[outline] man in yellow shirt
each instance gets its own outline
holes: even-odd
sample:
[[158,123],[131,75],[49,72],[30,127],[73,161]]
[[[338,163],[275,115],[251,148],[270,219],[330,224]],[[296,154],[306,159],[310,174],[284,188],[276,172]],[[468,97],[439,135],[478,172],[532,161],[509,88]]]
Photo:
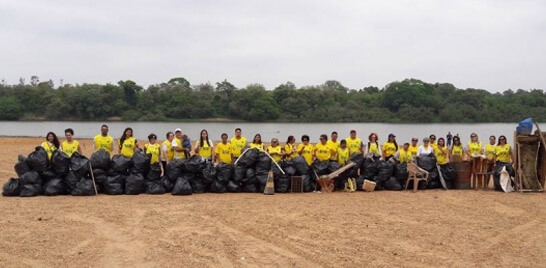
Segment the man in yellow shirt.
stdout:
[[101,128],[101,134],[96,135],[93,140],[93,151],[96,151],[102,148],[103,149],[107,151],[110,155],[111,156],[114,151],[115,148],[114,141],[113,137],[109,135],[108,134],[109,129],[107,125],[102,125]]
[[334,153],[334,151],[331,147],[327,145],[327,136],[323,133],[320,137],[320,142],[315,145],[314,150],[314,156],[320,161],[326,161],[330,159]]
[[218,163],[231,164],[233,163],[233,149],[232,145],[228,142],[228,136],[226,133],[222,133],[224,134],[221,134],[221,143],[218,144],[215,149],[216,157],[216,161],[217,159]]
[[356,153],[363,153],[362,150],[363,147],[362,140],[356,136],[356,130],[352,130],[350,131],[350,135],[349,137],[345,139],[347,143],[347,147],[349,148],[349,154],[352,155]]
[[182,143],[182,135],[183,137],[182,131],[180,128],[176,128],[178,129],[175,129],[175,138],[173,139],[171,144],[174,151],[174,159],[182,159],[186,158],[186,154],[189,154],[191,150],[191,145],[190,143],[190,148],[184,148],[183,144]]
[[242,132],[241,128],[236,128],[235,131],[235,136],[231,139],[231,143],[233,152],[233,156],[236,160],[240,156],[245,147],[247,147],[247,140],[243,135],[242,137]]
[[337,159],[337,155],[336,157],[337,151],[340,147],[340,142],[338,139],[338,133],[335,131],[334,130],[331,134],[331,136],[330,140],[327,141],[327,145],[335,152],[332,155],[332,156],[331,160],[336,161]]
[[419,147],[418,142],[418,138],[413,137],[411,140],[411,144],[408,149],[411,154],[413,160],[417,155],[418,149]]
[[409,151],[410,144],[408,143],[404,143],[402,148],[395,153],[394,158],[398,160],[401,163],[407,163],[413,160],[413,159],[411,151]]

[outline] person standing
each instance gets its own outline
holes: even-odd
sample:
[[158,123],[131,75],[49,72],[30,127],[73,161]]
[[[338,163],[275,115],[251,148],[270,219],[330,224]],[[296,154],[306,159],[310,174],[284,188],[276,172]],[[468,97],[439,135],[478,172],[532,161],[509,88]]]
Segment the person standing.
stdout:
[[398,150],[399,148],[395,138],[396,136],[392,133],[388,135],[388,139],[382,146],[382,158],[386,161],[387,161],[394,156],[394,155]]
[[435,149],[437,145],[436,140],[436,136],[435,134],[431,134],[429,137],[429,144]]
[[304,158],[309,166],[312,164],[313,160],[313,145],[309,143],[310,139],[308,135],[302,135],[301,139],[302,143],[299,144],[296,150],[297,154],[304,157]]
[[496,152],[496,156],[497,166],[500,164],[506,164],[504,165],[512,164],[512,154],[511,145],[507,143],[506,137],[503,135],[499,136],[499,137],[495,152]]
[[174,139],[174,133],[170,131],[166,133],[166,140],[163,141],[161,145],[161,162],[164,169],[165,170],[168,163],[174,159],[174,150],[172,144],[172,143]]
[[231,140],[231,144],[233,152],[233,156],[236,160],[240,156],[242,152],[247,146],[247,141],[246,137],[242,136],[242,132],[241,128],[236,128],[235,131],[235,135]]
[[41,143],[41,147],[46,151],[49,162],[50,161],[52,156],[53,152],[59,149],[60,148],[60,144],[58,138],[54,132],[48,132],[46,135],[46,141],[45,141]]
[[475,132],[470,135],[471,140],[467,143],[466,153],[469,159],[480,156],[483,154],[483,148],[482,143],[478,140],[478,136]]
[[366,154],[371,154],[374,156],[380,156],[380,152],[379,147],[378,137],[376,133],[372,132],[368,137],[368,141],[365,151],[366,149]]
[[[150,156],[150,165],[153,165],[157,163],[160,163],[161,151],[161,145],[157,143],[157,135],[153,133],[152,133],[148,135],[148,137],[149,143],[145,144],[144,147],[144,153]],[[161,170],[161,174],[160,176],[162,177],[164,173],[164,169],[162,164],[159,164]]]
[[109,153],[111,157],[115,149],[114,140],[113,136],[108,135],[109,130],[108,126],[104,124],[104,125],[101,126],[101,134],[96,135],[93,140],[93,150],[94,152],[100,150],[98,149],[103,149]]
[[69,157],[70,157],[74,154],[72,153],[78,152],[81,156],[82,154],[82,150],[79,144],[79,142],[73,139],[74,132],[72,128],[69,128],[65,129],[65,134],[66,140],[62,142],[61,147],[61,151],[64,153]]
[[350,136],[346,138],[347,146],[349,149],[350,156],[351,155],[358,153],[362,153],[362,140],[359,138],[357,136],[356,130],[351,130],[350,132]]
[[119,140],[118,146],[119,150],[119,154],[120,154],[128,158],[131,158],[138,147],[137,141],[133,136],[133,132],[132,128],[128,127],[124,131],[122,135]]
[[338,150],[340,147],[340,142],[338,139],[338,133],[335,131],[334,130],[331,134],[331,136],[330,140],[327,141],[327,145],[335,152],[332,154],[332,158],[330,160],[336,161],[337,157],[336,154]]
[[[187,158],[186,155],[190,153],[191,148],[187,149],[189,148],[184,148],[182,144],[183,137],[182,131],[180,128],[176,128],[174,133],[175,135],[174,139],[173,139],[171,144],[174,151],[174,159],[183,159]],[[191,143],[190,146],[191,147]]]
[[436,148],[434,150],[434,154],[437,160],[437,165],[441,166],[445,166],[449,161],[449,150],[447,146],[446,147],[444,138],[439,138],[437,144]]
[[416,157],[427,156],[434,153],[434,148],[430,143],[430,139],[429,137],[425,137],[424,139],[423,137],[423,145],[419,146],[418,151]]
[[253,148],[259,149],[261,151],[265,150],[264,149],[263,142],[262,144],[261,136],[260,134],[256,134],[254,137],[253,141],[251,142],[249,147],[252,149]]
[[287,139],[287,141],[284,147],[285,155],[285,160],[290,160],[297,156],[296,149],[295,147],[294,149],[295,142],[295,138],[293,135],[289,135]]
[[214,162],[215,160],[213,152],[214,147],[213,142],[209,139],[207,130],[203,129],[200,134],[200,138],[198,142],[197,140],[195,146],[196,147],[195,152],[197,154],[203,158],[204,159],[209,161]]
[[456,137],[453,137],[453,144],[450,150],[450,152],[449,154],[451,158],[450,161],[453,162],[460,162],[464,160],[464,149],[459,137],[458,136],[454,136]]
[[285,150],[279,144],[279,142],[277,138],[272,138],[271,143],[271,145],[267,147],[267,151],[275,161],[275,162],[279,163],[285,155]]
[[410,143],[408,151],[409,150],[412,156],[412,160],[413,158],[414,160],[417,155],[418,149],[419,147],[418,142],[418,138],[414,137],[411,140],[411,145]]
[[402,148],[395,153],[393,157],[399,161],[401,163],[407,163],[409,162],[413,159],[412,154],[409,150],[409,143],[404,143]]
[[447,146],[448,148],[451,147],[453,135],[452,135],[449,130],[448,133],[446,136],[447,142]]
[[338,150],[336,154],[337,159],[336,160],[340,167],[345,165],[347,162],[349,158],[349,149],[348,151],[346,140],[341,140],[340,143],[340,148],[338,148]]
[[335,155],[334,149],[327,145],[327,136],[326,134],[322,134],[319,139],[321,141],[315,145],[314,148],[314,153],[313,153],[315,158],[320,161],[327,161],[331,159],[332,155]]
[[218,163],[228,164],[232,164],[234,160],[233,153],[233,146],[228,141],[228,136],[226,133],[222,133],[224,134],[221,134],[221,143],[218,144],[215,149],[216,158],[215,158]]

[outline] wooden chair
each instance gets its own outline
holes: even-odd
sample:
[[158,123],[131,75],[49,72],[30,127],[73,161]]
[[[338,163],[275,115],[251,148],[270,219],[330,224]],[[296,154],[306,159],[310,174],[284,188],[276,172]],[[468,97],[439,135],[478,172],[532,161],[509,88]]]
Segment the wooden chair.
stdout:
[[428,182],[429,172],[419,167],[418,167],[415,163],[411,162],[407,164],[408,176],[408,178],[406,182],[405,189],[407,190],[408,185],[411,179],[412,181],[413,179],[413,192],[417,192],[418,186],[419,181],[423,181]]

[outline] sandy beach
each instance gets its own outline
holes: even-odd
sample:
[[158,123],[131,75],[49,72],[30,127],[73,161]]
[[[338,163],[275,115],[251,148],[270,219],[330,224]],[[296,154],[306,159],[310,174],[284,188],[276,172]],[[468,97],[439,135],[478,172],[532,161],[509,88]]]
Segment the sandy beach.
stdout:
[[[415,193],[392,191],[319,194],[279,194],[268,196],[261,194],[204,194],[185,196],[159,195],[73,197],[69,196],[21,198],[17,197],[1,197],[0,266],[5,267],[202,267],[206,266],[235,267],[243,266],[258,267],[357,267],[370,266],[437,267],[441,266],[460,267],[538,267],[546,265],[546,201],[544,193],[502,193],[489,190],[426,190]],[[13,167],[19,154],[28,155],[44,138],[0,137],[0,181],[2,185],[10,178],[16,176]],[[87,157],[91,152],[91,140],[81,140]]]

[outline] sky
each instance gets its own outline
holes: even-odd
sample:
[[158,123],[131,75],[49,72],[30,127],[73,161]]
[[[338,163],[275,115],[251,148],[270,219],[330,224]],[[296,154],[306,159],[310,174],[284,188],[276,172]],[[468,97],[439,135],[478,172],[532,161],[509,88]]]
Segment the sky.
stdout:
[[278,0],[274,1],[239,0],[223,1],[198,0],[194,1],[174,0],[143,1],[139,0],[91,1],[58,0],[42,1],[20,0],[0,0],[0,78],[8,84],[17,84],[21,76],[29,83],[31,75],[37,75],[41,81],[52,80],[57,87],[61,80],[65,83],[116,83],[121,80],[132,80],[144,87],[165,82],[174,77],[185,77],[192,85],[228,81],[240,88],[256,83],[271,89],[290,81],[298,87],[323,84],[326,80],[336,80],[348,88],[359,89],[369,86],[383,87],[391,82],[414,78],[433,83],[452,83],[458,88],[477,88],[499,93],[508,89],[546,89],[546,0],[460,0],[456,1],[430,0],[351,1],[347,0],[323,1]]

